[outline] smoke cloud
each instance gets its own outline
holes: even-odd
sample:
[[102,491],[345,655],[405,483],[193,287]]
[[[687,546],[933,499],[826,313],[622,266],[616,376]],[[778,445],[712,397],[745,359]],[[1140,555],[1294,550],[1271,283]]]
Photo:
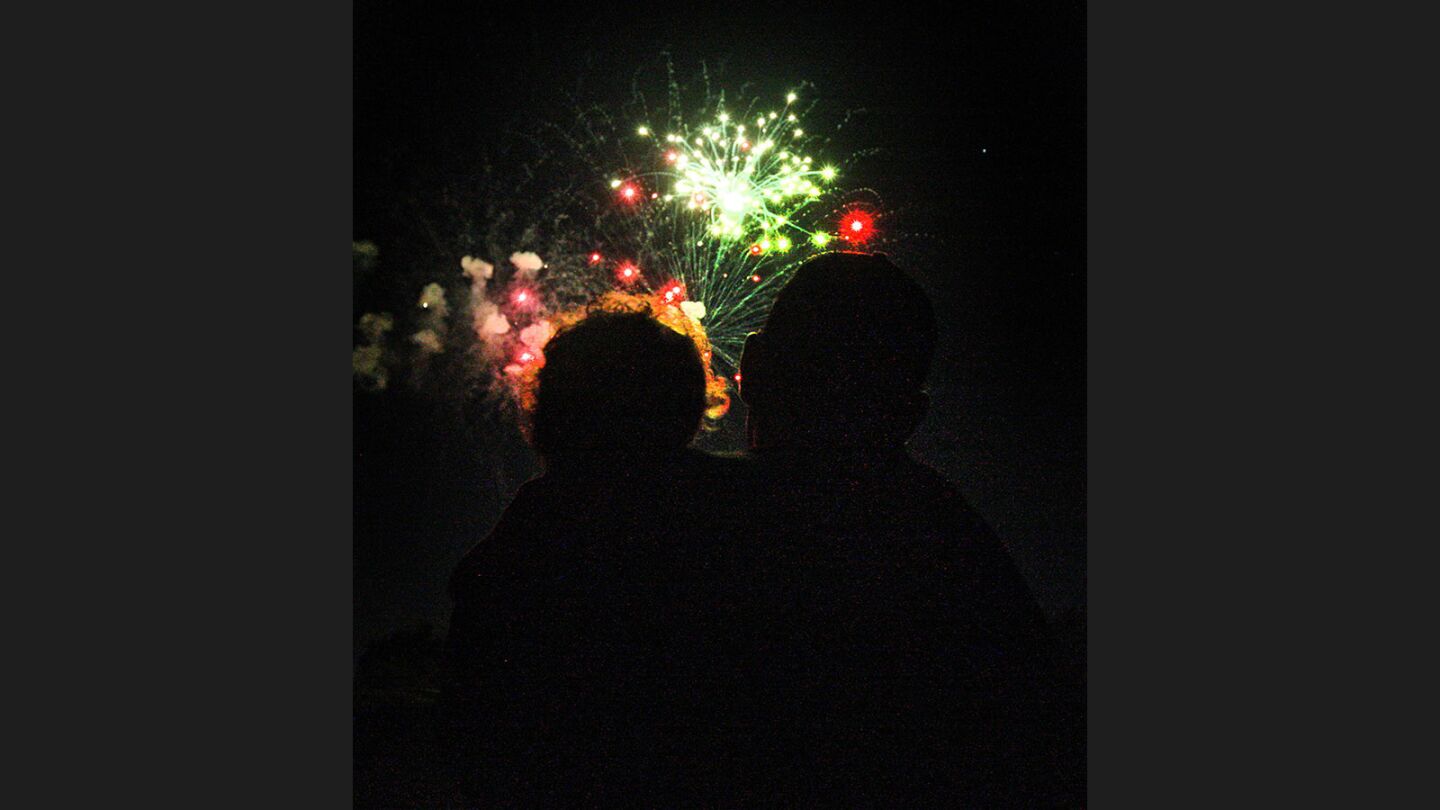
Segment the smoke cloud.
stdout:
[[528,279],[534,279],[539,270],[545,265],[542,260],[535,252],[516,252],[511,255],[510,261],[515,267],[519,275]]

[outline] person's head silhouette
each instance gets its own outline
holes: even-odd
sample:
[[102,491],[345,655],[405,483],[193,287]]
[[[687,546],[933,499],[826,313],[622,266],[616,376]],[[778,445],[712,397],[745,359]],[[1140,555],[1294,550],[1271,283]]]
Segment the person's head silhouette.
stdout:
[[546,363],[539,371],[531,422],[532,443],[548,464],[604,455],[649,456],[679,452],[697,433],[706,405],[706,377],[697,346],[690,338],[663,325],[644,312],[595,311],[559,333],[545,346]]
[[938,337],[932,303],[920,286],[884,256],[853,253],[827,253],[805,261],[778,295],[763,329],[747,338],[741,365],[741,396],[750,408],[748,429],[752,446],[758,449],[792,446],[813,449],[842,448],[889,450],[899,449],[924,417],[929,402],[923,388]]

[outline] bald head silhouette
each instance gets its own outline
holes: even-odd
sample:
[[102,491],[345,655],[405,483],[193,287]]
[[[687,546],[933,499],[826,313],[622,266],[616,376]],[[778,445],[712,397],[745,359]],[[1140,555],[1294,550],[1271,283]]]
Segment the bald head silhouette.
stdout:
[[792,445],[814,448],[839,447],[898,450],[923,418],[929,401],[923,390],[937,341],[936,318],[929,298],[918,284],[883,255],[839,252],[823,254],[804,262],[777,297],[764,328],[747,339],[742,360],[742,397],[750,408],[749,438],[756,449]]

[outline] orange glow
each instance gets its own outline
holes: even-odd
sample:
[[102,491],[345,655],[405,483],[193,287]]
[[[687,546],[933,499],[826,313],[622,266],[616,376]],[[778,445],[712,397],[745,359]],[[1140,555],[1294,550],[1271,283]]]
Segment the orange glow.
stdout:
[[[562,312],[549,319],[557,336],[595,312],[639,312],[648,314],[663,325],[690,338],[695,343],[699,356],[703,358],[706,377],[706,418],[717,421],[728,412],[730,405],[726,379],[714,372],[709,363],[712,354],[708,337],[700,322],[684,313],[677,304],[684,299],[684,285],[675,280],[661,292],[649,295],[610,291],[588,305]],[[523,409],[533,410],[539,370],[544,364],[544,358],[535,356],[527,351],[518,358],[523,365],[510,372],[515,378],[516,391]]]

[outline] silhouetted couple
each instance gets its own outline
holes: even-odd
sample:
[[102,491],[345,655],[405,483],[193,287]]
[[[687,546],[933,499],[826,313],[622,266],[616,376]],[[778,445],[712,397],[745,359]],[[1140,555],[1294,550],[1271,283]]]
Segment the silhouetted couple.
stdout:
[[459,777],[468,801],[485,806],[1052,806],[1058,801],[1045,688],[1044,620],[1005,550],[950,483],[909,457],[903,446],[927,411],[923,387],[937,340],[934,314],[923,290],[884,257],[832,252],[805,262],[778,296],[763,330],[747,339],[741,366],[741,396],[748,407],[749,456],[725,459],[686,449],[704,418],[706,374],[695,342],[642,313],[596,312],[550,340],[530,416],[532,441],[545,462],[546,474],[524,485],[491,534],[465,556],[451,583],[456,605],[448,641],[453,675],[446,702]]

